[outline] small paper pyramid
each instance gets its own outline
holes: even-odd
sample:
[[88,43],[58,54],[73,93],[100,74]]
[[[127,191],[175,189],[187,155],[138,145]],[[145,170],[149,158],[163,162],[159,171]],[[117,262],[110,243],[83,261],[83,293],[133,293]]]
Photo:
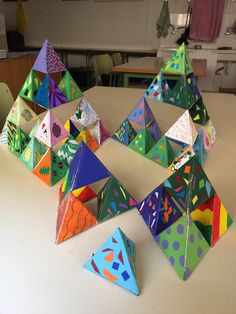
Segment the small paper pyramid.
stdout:
[[60,157],[56,155],[56,153],[50,148],[49,148],[39,162],[35,168],[34,167],[33,173],[37,176],[45,183],[50,186],[54,185],[57,182],[62,178],[63,178],[66,173],[67,169],[67,167]]
[[165,74],[184,75],[188,74],[193,73],[192,65],[187,53],[186,52],[185,44],[183,43],[167,62],[164,66],[163,65],[162,72]]
[[191,217],[203,235],[210,246],[213,246],[217,241],[227,230],[233,222],[227,211],[221,201],[218,195],[214,195],[214,196],[196,209],[191,213]]
[[145,97],[149,98],[150,99],[156,100],[159,102],[163,102],[163,84],[164,78],[161,70],[156,77],[154,79],[151,84],[148,88],[146,92],[145,93]]
[[162,136],[160,140],[151,148],[146,155],[146,157],[152,160],[166,168],[168,167],[173,160],[175,155],[173,150],[168,140],[165,136]]
[[56,231],[56,245],[66,240],[79,233],[88,229],[97,224],[97,218],[92,214],[89,211],[73,194],[72,192],[69,192],[65,198],[61,202],[58,208],[57,224]]
[[80,144],[70,135],[64,144],[62,145],[57,153],[57,154],[65,163],[68,167],[70,165],[78,148]]
[[83,129],[82,129],[78,136],[76,137],[76,141],[79,143],[81,143],[82,140],[92,151],[96,151],[99,147],[98,143],[97,142],[91,133],[88,127],[87,127]]
[[6,119],[8,121],[14,124],[18,127],[22,127],[25,124],[31,121],[33,121],[37,119],[37,115],[36,114],[24,101],[20,96],[18,96],[13,105]]
[[51,45],[46,39],[37,57],[33,66],[33,69],[44,73],[53,73],[57,72],[66,71],[66,69],[64,65],[59,57]]
[[[178,170],[180,168],[195,155],[194,150],[192,146],[188,145],[184,145],[180,151],[178,152],[170,166],[167,168],[171,171],[174,172]],[[196,143],[197,139],[195,142]]]
[[84,266],[88,270],[106,279],[111,281],[135,294],[135,295],[139,295],[139,290],[137,285],[136,276],[136,247],[134,242],[127,238],[120,228],[118,228],[92,257]]
[[162,184],[155,189],[143,200],[136,206],[143,218],[153,236],[156,236],[181,217],[182,215],[180,211],[172,200],[169,194],[165,189]]
[[89,129],[93,136],[96,140],[99,145],[102,145],[109,137],[110,139],[110,135],[108,131],[104,125],[101,119],[99,119],[99,120],[95,122],[94,126],[89,126]]
[[178,170],[167,179],[164,183],[165,188],[168,190],[170,194],[181,207],[188,213],[195,209],[200,205],[204,203],[212,197],[215,193],[214,189],[206,175],[203,169],[200,165],[198,161],[196,156],[194,156]]
[[[64,125],[64,127],[73,138],[76,139],[76,138],[79,134],[80,132],[70,119],[68,119]],[[66,140],[65,138],[62,142],[64,142],[62,143],[66,142]]]
[[165,136],[175,141],[182,143],[184,143],[189,145],[193,145],[196,139],[197,135],[197,130],[193,122],[188,110],[186,110],[181,116],[174,124],[165,134]]
[[115,216],[127,211],[135,206],[137,203],[133,198],[118,180],[114,176],[110,176],[109,180],[107,181],[105,185],[101,190],[98,195],[98,222],[102,222],[107,220]]
[[7,123],[9,122],[5,121],[4,125],[0,134],[0,143],[7,145],[8,143],[8,132]]
[[88,126],[99,119],[99,118],[94,110],[88,101],[84,96],[80,101],[78,106],[75,112],[71,117],[70,119],[74,122],[76,122],[84,126]]
[[69,177],[70,181],[70,190],[72,191],[100,180],[106,178],[110,177],[110,172],[87,146],[82,140],[80,145],[77,150],[69,169],[70,175]]
[[69,134],[64,127],[60,121],[53,115],[51,111],[48,111],[37,130],[35,134],[35,137],[40,141],[49,147],[53,147],[63,139],[67,137],[68,137]]
[[148,151],[153,147],[154,143],[152,137],[146,128],[145,127],[139,131],[136,136],[129,145],[130,148],[139,153],[143,155],[147,154]]
[[163,102],[182,108],[187,109],[191,108],[191,106],[195,104],[201,96],[196,83],[196,79],[193,74],[191,74],[186,77],[185,76],[177,77],[169,77],[165,79],[163,86]]
[[145,126],[154,120],[155,120],[154,116],[144,96],[138,102],[134,108],[128,116],[128,119],[140,125]]
[[72,101],[81,97],[83,97],[83,94],[76,83],[71,75],[67,70],[58,86],[63,93],[67,97],[68,101]]
[[147,131],[150,133],[154,141],[155,142],[156,142],[161,139],[162,133],[158,125],[156,120],[154,119],[153,121],[146,126]]
[[28,144],[23,152],[20,157],[20,159],[25,165],[28,168],[32,171],[39,162],[43,156],[46,152],[47,149],[35,138],[33,137]]
[[209,120],[209,116],[207,112],[207,110],[204,104],[202,97],[189,109],[189,112],[191,116],[194,123],[197,123],[204,126],[207,122]]
[[186,215],[177,220],[174,224],[170,225],[167,229],[155,237],[156,242],[158,243],[161,249],[168,259],[176,271],[179,277],[184,280],[187,280],[193,271],[209,249],[209,246],[202,234],[193,221],[189,215]]
[[39,118],[37,119],[35,124],[31,130],[29,136],[31,137],[29,138],[33,138],[35,136],[35,132],[36,133],[41,122],[41,121]]
[[125,145],[129,145],[135,137],[137,134],[133,127],[127,118],[121,125],[118,129],[113,135],[112,138],[120,142]]
[[31,101],[34,101],[34,99],[42,83],[41,81],[32,68],[24,83],[19,93],[19,97],[20,96],[27,99]]
[[34,100],[37,104],[43,107],[43,108],[50,109],[57,107],[68,102],[68,100],[66,97],[59,88],[56,83],[51,77],[47,76],[46,76],[43,81],[41,86]]
[[30,137],[20,128],[18,128],[15,133],[9,145],[9,148],[12,153],[18,157],[20,157],[20,156],[24,150],[30,140]]

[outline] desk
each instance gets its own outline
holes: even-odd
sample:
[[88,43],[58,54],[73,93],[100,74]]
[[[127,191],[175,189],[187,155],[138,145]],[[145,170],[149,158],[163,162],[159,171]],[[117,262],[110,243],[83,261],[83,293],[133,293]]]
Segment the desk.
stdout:
[[[134,78],[153,79],[161,69],[164,63],[163,62],[161,58],[151,57],[145,57],[114,67],[112,70],[113,73],[123,73],[124,76],[123,81],[123,85],[124,87],[128,87],[129,82],[129,78]],[[192,65],[194,73],[196,77],[201,77],[206,76],[207,60],[205,59],[193,59],[192,61]]]
[[[234,314],[236,307],[235,289],[236,281],[236,227],[234,223],[223,237],[207,254],[188,280],[184,283],[180,280],[168,261],[154,241],[136,209],[130,211],[72,238],[58,246],[54,244],[59,184],[50,188],[29,172],[4,146],[0,144],[0,163],[1,167],[0,186],[1,193],[0,204],[1,217],[0,222],[0,270],[1,274],[0,295],[0,312],[4,314],[89,314],[93,313],[126,314],[158,313],[163,314],[213,314]],[[206,105],[218,131],[218,139],[210,153],[204,169],[233,219],[236,220],[235,197],[234,193],[236,170],[234,166],[236,126],[234,121],[236,113],[236,97],[232,95],[208,93],[204,95]],[[137,275],[141,288],[141,295],[138,297],[82,268],[84,264],[95,250],[101,245],[118,226],[137,244]],[[108,140],[96,153],[106,166],[139,201],[164,180],[169,174],[167,170],[144,158],[130,149],[113,140]],[[95,87],[84,92],[110,131],[114,131],[144,93],[142,89]],[[160,123],[161,128],[165,130],[183,112],[181,108],[149,102]],[[66,107],[62,106],[54,110],[57,117],[68,115],[75,109],[76,103]]]

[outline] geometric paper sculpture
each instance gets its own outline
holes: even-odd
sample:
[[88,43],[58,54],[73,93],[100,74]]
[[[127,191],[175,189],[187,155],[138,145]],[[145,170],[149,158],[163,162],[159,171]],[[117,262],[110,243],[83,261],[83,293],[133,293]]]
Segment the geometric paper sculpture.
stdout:
[[139,291],[136,279],[136,247],[134,242],[127,238],[127,237],[119,227],[99,249],[84,266],[84,268],[126,289],[136,295],[139,295]]

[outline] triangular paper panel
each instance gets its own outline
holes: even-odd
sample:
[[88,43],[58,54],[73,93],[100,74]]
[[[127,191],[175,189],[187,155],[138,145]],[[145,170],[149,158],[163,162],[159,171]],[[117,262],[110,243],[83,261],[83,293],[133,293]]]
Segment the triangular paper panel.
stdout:
[[42,121],[38,118],[35,124],[31,130],[29,135],[31,139],[32,138],[35,136],[35,132],[36,133],[41,122]]
[[58,86],[61,90],[66,96],[68,100],[68,101],[72,101],[81,97],[83,97],[83,94],[76,83],[71,75],[67,70]]
[[129,145],[130,148],[139,153],[143,155],[147,154],[148,151],[153,147],[154,143],[152,136],[151,136],[146,127],[145,127],[139,131],[136,136],[133,140]]
[[207,122],[209,120],[209,116],[207,112],[207,110],[204,104],[202,97],[189,109],[189,112],[192,118],[193,122],[204,126]]
[[18,129],[16,125],[8,121],[6,121],[7,129],[8,140],[8,144],[9,146],[17,130]]
[[110,139],[110,135],[108,131],[104,125],[101,119],[99,119],[94,125],[90,126],[89,125],[89,129],[93,136],[96,140],[99,145],[102,145],[109,137]]
[[44,182],[48,185],[51,186],[53,185],[66,175],[67,167],[65,164],[59,156],[57,156],[55,152],[53,152],[51,148],[49,148],[39,162],[35,168],[34,167],[33,173],[37,176]]
[[211,148],[211,144],[207,133],[205,127],[202,127],[198,129],[198,135],[193,147],[194,152],[197,157],[200,164],[203,165],[207,157],[208,153]]
[[165,134],[165,136],[173,140],[178,142],[183,143],[190,145],[193,145],[196,139],[197,135],[197,130],[193,122],[188,110],[186,110],[176,122],[170,128]]
[[59,106],[68,102],[68,100],[66,97],[59,88],[56,83],[51,77],[47,76],[44,79],[42,84],[34,100],[37,104],[47,109],[51,109]]
[[24,150],[30,140],[30,137],[20,128],[19,127],[16,131],[16,132],[13,137],[11,143],[10,141],[9,147],[10,151],[16,155],[17,157],[21,157],[20,156]]
[[[59,190],[59,203],[61,203],[62,199],[64,199],[66,195],[67,195],[70,190],[70,180],[69,169],[68,169],[62,181],[62,183]],[[81,188],[81,189],[82,190],[84,187]]]
[[82,140],[92,151],[96,151],[99,147],[99,146],[97,142],[91,133],[88,127],[84,127],[76,138],[76,141],[79,143],[81,143]]
[[143,200],[136,206],[143,218],[153,236],[156,236],[181,217],[182,215],[178,208],[172,200],[168,192],[164,189],[163,184],[154,190]]
[[31,101],[34,101],[34,99],[42,83],[41,81],[37,75],[32,69],[26,79],[19,93],[19,97],[20,96],[27,99]]
[[70,135],[65,143],[65,144],[62,145],[58,151],[57,154],[65,163],[68,167],[70,165],[78,148],[80,144]]
[[21,155],[20,158],[20,159],[25,165],[28,168],[32,171],[41,159],[46,152],[47,149],[35,138],[32,138]]
[[129,145],[133,140],[137,134],[133,127],[127,118],[121,125],[118,129],[113,135],[112,138],[116,140],[125,145]]
[[172,77],[168,77],[164,80],[163,89],[163,102],[186,109],[189,109],[201,96],[197,87],[196,80],[195,76],[191,74],[186,77],[184,76],[178,77],[174,76]]
[[211,145],[213,145],[215,143],[216,139],[216,130],[211,120],[209,119],[207,123],[205,125],[206,130],[209,138],[210,140]]
[[169,191],[170,194],[181,207],[188,213],[195,209],[200,205],[204,203],[214,195],[215,195],[215,191],[209,180],[206,175],[203,169],[200,165],[195,155],[190,160],[169,177],[164,183],[165,188]]
[[7,123],[9,122],[5,121],[4,125],[0,134],[0,143],[7,145],[8,143],[8,132]]
[[46,39],[37,57],[33,66],[33,69],[44,73],[53,73],[57,72],[66,71],[66,69],[64,65],[55,51],[51,45]]
[[173,160],[175,155],[173,150],[168,140],[165,136],[162,136],[160,140],[152,147],[146,155],[146,157],[159,164],[166,168],[168,167]]
[[[68,119],[64,125],[64,127],[73,138],[76,139],[76,138],[79,134],[80,132],[70,119]],[[62,142],[64,142],[62,143],[66,142],[66,140],[65,138]]]
[[37,115],[36,114],[24,101],[20,96],[18,96],[13,105],[6,119],[8,121],[14,124],[19,127],[20,127],[29,122],[37,119]]
[[98,222],[102,222],[107,220],[115,216],[127,211],[135,206],[137,203],[124,187],[114,176],[110,176],[109,180],[107,181],[105,185],[98,194]]
[[79,123],[79,124],[84,126],[88,126],[99,119],[99,118],[94,110],[88,101],[84,96],[83,98],[81,98],[80,102],[75,112],[71,117],[70,119],[75,122]]
[[218,195],[215,195],[205,203],[201,205],[191,213],[191,216],[197,226],[202,233],[209,245],[213,246],[221,236],[225,233],[232,223],[232,220],[224,206],[221,201]]
[[70,190],[72,191],[100,180],[106,178],[110,177],[110,172],[87,146],[82,140],[80,145],[77,150],[73,160],[70,166],[69,173],[70,173],[69,177],[70,183]]
[[150,99],[156,100],[159,102],[163,102],[163,82],[164,78],[161,70],[156,77],[152,82],[145,93],[145,97],[146,97]]
[[43,143],[49,147],[53,147],[54,146],[69,135],[68,131],[67,131],[59,120],[53,115],[51,111],[48,111],[37,130],[36,134],[35,132],[35,137]]
[[161,71],[165,74],[173,75],[171,74],[178,75],[183,75],[193,73],[191,62],[186,51],[185,44],[183,43],[179,48],[172,56],[163,67]]
[[150,134],[151,134],[154,141],[155,142],[156,142],[161,139],[162,133],[155,119],[151,122],[151,123],[146,126],[147,129]]
[[[184,145],[180,151],[178,152],[170,166],[167,168],[171,171],[174,172],[176,171],[184,165],[189,159],[193,157],[195,153],[194,152],[193,147],[189,145]],[[195,142],[196,143],[197,139]]]
[[73,194],[74,193],[69,192],[65,198],[61,202],[58,208],[57,224],[56,231],[56,243],[58,244],[66,240],[79,233],[88,229],[97,224],[97,218],[92,214],[89,211]]
[[193,271],[209,249],[209,246],[202,234],[193,221],[189,215],[186,215],[177,220],[174,224],[170,225],[167,229],[155,237],[155,239],[159,245],[161,249],[168,259],[176,271],[179,277],[184,280],[187,280]]
[[130,291],[136,295],[139,295],[139,291],[138,286],[136,280],[136,275],[135,271],[136,265],[136,248],[135,243],[128,239],[124,233],[118,228],[108,239],[84,266],[88,270],[108,280],[113,282],[122,287]]
[[97,198],[97,194],[88,186],[87,186],[80,188],[76,190],[72,191],[73,195],[75,195],[80,202],[84,203],[90,200],[95,198],[96,196]]
[[144,96],[138,102],[134,108],[128,116],[128,120],[132,121],[140,125],[145,126],[154,120],[155,120],[154,116]]

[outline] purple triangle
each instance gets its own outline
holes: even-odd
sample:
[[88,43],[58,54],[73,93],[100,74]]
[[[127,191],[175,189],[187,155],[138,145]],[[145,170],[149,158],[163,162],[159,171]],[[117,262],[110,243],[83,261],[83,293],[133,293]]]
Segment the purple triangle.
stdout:
[[59,106],[65,103],[69,102],[69,101],[63,93],[59,88],[56,83],[53,79],[49,77],[48,83],[49,85],[49,104],[49,108],[51,109]]
[[154,116],[145,98],[146,97],[142,97],[131,112],[128,117],[129,120],[141,125],[143,125],[145,126],[152,121],[153,121],[154,117]]

